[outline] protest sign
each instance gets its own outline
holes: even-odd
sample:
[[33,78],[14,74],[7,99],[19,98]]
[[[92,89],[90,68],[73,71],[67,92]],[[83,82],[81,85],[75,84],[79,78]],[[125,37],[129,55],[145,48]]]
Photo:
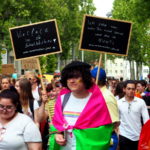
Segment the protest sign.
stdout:
[[128,54],[128,50],[130,38],[132,23],[130,22],[119,20],[112,19],[108,18],[104,18],[93,16],[85,15],[84,18],[83,22],[81,35],[80,40],[80,44],[79,49],[82,50],[94,51],[97,52],[114,54],[118,55],[122,55],[126,56]]
[[32,57],[37,57],[45,55],[53,54],[62,52],[61,43],[60,45],[60,40],[58,32],[57,24],[55,19],[51,20],[30,24],[12,28],[9,28],[12,45],[14,52],[16,61],[17,60]]

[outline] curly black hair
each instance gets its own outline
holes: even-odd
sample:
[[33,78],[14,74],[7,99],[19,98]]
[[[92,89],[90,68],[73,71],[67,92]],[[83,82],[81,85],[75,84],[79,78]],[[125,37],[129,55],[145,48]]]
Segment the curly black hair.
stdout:
[[81,77],[86,89],[89,89],[93,84],[92,77],[90,71],[90,67],[92,67],[88,64],[83,62],[77,61],[73,61],[69,64],[62,70],[61,75],[61,82],[63,87],[67,87],[69,89],[67,85],[67,80],[71,78],[76,78]]

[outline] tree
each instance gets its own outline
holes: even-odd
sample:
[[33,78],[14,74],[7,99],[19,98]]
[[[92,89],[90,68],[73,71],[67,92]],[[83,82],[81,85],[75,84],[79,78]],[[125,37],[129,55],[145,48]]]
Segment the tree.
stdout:
[[[35,22],[53,19],[57,19],[58,28],[59,28],[60,37],[62,45],[63,52],[61,55],[61,59],[68,59],[71,55],[70,51],[73,50],[74,54],[78,54],[78,46],[81,29],[83,14],[87,13],[91,14],[94,12],[95,8],[93,4],[93,0],[76,0],[72,1],[68,0],[25,0],[27,1],[21,0],[7,0],[3,1],[3,0],[2,1],[0,9],[0,28],[3,29],[0,33],[1,37],[0,42],[4,44],[5,45],[7,49],[11,50],[10,38],[9,37],[8,28],[25,24],[33,23]],[[41,60],[45,59],[49,59],[48,60],[44,60],[45,62],[50,61],[51,58],[55,63],[56,59],[56,55],[52,57],[46,58],[48,57],[41,58]],[[46,67],[46,73],[48,68],[49,67]],[[41,63],[41,66],[43,63],[41,62]],[[50,67],[53,68],[55,67]]]
[[[149,28],[148,20],[150,19],[148,16],[143,14],[143,16],[141,13],[143,6],[150,4],[150,3],[143,0],[143,4],[140,0],[115,0],[114,3],[112,14],[113,18],[124,20],[127,20],[133,22],[133,26],[132,31],[130,44],[129,51],[127,58],[130,62],[130,64],[133,64],[133,61],[135,61],[137,65],[137,72],[136,74],[138,79],[140,75],[139,72],[141,72],[141,68],[142,64],[146,64],[150,63],[147,61],[150,60],[150,55],[148,55],[150,50],[150,48],[148,45],[150,39],[148,34]],[[149,6],[143,8],[146,8],[146,10],[144,10],[144,14],[145,13],[149,11]],[[131,74],[134,74],[133,69]],[[136,12],[140,12],[139,14]],[[140,13],[141,15],[141,16],[139,15]],[[141,21],[142,20],[144,21]]]

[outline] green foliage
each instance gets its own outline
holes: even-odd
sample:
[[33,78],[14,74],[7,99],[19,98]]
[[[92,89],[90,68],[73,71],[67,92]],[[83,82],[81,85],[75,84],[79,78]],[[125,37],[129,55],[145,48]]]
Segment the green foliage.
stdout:
[[57,60],[55,55],[49,55],[48,57],[47,55],[46,69],[46,73],[53,73],[54,71],[55,69],[56,71],[57,64]]
[[150,1],[142,0],[115,0],[114,3],[112,14],[113,18],[130,21],[133,23],[131,37],[129,50],[128,54],[127,59],[131,61],[135,61],[139,63],[143,63],[149,65],[150,65],[149,61],[150,59],[150,54],[149,56],[150,50],[150,44],[149,46],[150,40],[150,32],[149,34],[150,28],[149,22],[150,20]]
[[[81,29],[83,14],[87,13],[92,15],[95,9],[95,8],[93,4],[93,0],[73,0],[75,1],[67,0],[14,0],[0,0],[1,5],[0,6],[0,45],[5,45],[5,46],[9,51],[12,50],[8,29],[11,27],[27,24],[36,22],[41,21],[53,19],[55,18],[57,21],[59,31],[60,35],[60,39],[62,44],[63,53],[61,55],[61,60],[64,59],[66,60],[70,55],[70,53],[71,49],[78,50],[78,46]],[[50,72],[55,70],[54,67],[56,67],[56,57],[54,56],[47,56],[45,57],[40,58],[43,73],[44,72],[50,71]],[[54,63],[49,63],[53,65],[48,66],[50,67],[44,66],[45,62],[52,62],[50,61],[54,61]]]

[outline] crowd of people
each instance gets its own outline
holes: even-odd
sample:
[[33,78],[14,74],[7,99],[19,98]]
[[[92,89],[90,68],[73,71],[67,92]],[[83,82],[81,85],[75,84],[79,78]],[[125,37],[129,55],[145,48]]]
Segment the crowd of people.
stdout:
[[148,131],[150,128],[150,122],[149,118],[150,112],[150,84],[143,80],[136,81],[130,80],[123,81],[123,77],[119,80],[114,78],[107,78],[105,70],[101,68],[100,69],[98,77],[98,84],[96,81],[98,71],[98,67],[92,68],[88,63],[77,61],[73,61],[64,67],[60,73],[55,73],[51,82],[44,82],[46,89],[42,89],[40,78],[33,71],[27,71],[24,75],[20,76],[17,80],[13,80],[6,76],[2,77],[0,87],[0,150],[79,150],[150,150],[150,135]]

